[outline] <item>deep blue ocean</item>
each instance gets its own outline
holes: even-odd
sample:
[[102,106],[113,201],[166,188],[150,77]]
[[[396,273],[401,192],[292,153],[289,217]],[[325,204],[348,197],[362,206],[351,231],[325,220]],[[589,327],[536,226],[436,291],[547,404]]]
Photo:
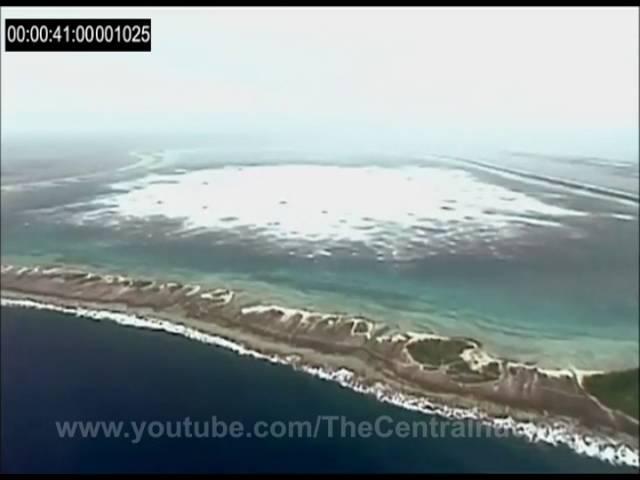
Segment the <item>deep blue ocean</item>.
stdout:
[[396,421],[424,420],[426,415],[391,406],[331,383],[291,369],[164,333],[135,329],[56,313],[3,307],[1,316],[2,418],[2,472],[423,472],[622,472],[629,469],[616,468],[597,460],[579,456],[565,447],[554,447],[512,438],[398,438],[354,438],[335,435],[330,439],[326,428],[315,438],[144,438],[134,445],[130,438],[60,439],[54,422],[81,420],[104,421],[176,421],[187,417],[202,422],[214,416],[220,421],[238,421],[247,427],[259,421],[315,420],[318,415],[342,416],[352,422],[373,421],[385,415]]

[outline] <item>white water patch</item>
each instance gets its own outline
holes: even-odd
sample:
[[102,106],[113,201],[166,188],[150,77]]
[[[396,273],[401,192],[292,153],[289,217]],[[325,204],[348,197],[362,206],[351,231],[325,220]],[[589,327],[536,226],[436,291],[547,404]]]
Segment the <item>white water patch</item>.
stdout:
[[484,368],[497,360],[497,359],[492,356],[482,349],[476,348],[470,348],[463,350],[460,356],[469,366],[471,370],[481,372]]
[[409,166],[391,168],[375,166],[364,167],[316,165],[268,165],[243,167],[231,166],[173,174],[153,174],[141,179],[112,185],[114,192],[98,198],[88,205],[93,209],[73,216],[80,223],[96,222],[116,225],[125,220],[141,220],[157,217],[180,221],[180,233],[211,231],[249,230],[254,237],[288,248],[305,242],[317,245],[310,255],[332,256],[332,248],[345,242],[360,242],[383,254],[395,257],[410,257],[414,252],[440,248],[455,252],[457,244],[492,244],[499,240],[525,234],[533,229],[562,227],[562,218],[586,213],[553,205],[523,193],[482,181],[462,169]]
[[[255,314],[274,313],[281,314],[280,321],[283,322],[289,321],[293,316],[299,316],[299,325],[305,325],[309,323],[309,317],[317,315],[321,315],[322,318],[332,317],[332,315],[325,314],[321,314],[302,309],[288,308],[275,305],[255,305],[253,306],[245,307],[241,308],[241,312],[243,315],[255,313]],[[332,321],[327,323],[331,325]]]
[[[111,174],[110,170],[106,169],[80,175],[31,181],[21,181],[18,183],[0,184],[0,192],[17,192],[37,190],[44,188],[64,186],[71,184],[75,184],[90,180],[101,176]],[[163,162],[166,155],[164,152],[150,153],[142,153],[134,151],[130,151],[126,155],[138,160],[133,163],[126,164],[115,169],[113,172],[125,172],[138,169],[148,169],[154,164]]]
[[234,292],[229,290],[223,289],[217,289],[211,292],[205,292],[200,294],[200,298],[216,301],[220,302],[225,305],[231,302],[234,296]]
[[374,340],[379,343],[389,342],[393,343],[406,341],[409,336],[405,333],[392,333],[390,334],[377,336]]
[[626,214],[612,214],[611,217],[615,219],[627,221],[632,221],[636,218],[632,215]]
[[276,305],[254,305],[241,308],[241,312],[243,315],[252,314],[261,314],[273,312],[282,313],[284,318],[285,317],[291,316],[296,314],[305,315],[311,315],[313,312],[301,309],[298,309],[283,307]]
[[201,287],[200,285],[196,285],[192,287],[191,287],[189,291],[184,295],[188,297],[196,294],[200,291]]
[[299,364],[297,356],[267,355],[248,348],[236,342],[215,335],[207,334],[186,326],[163,320],[129,314],[78,307],[66,307],[23,299],[18,300],[0,297],[0,306],[29,308],[52,311],[99,320],[109,320],[121,325],[166,332],[183,336],[190,339],[228,349],[240,355],[246,355],[273,363],[291,366],[296,369],[363,394],[373,395],[380,401],[410,410],[454,420],[472,420],[534,443],[541,442],[556,446],[565,445],[581,455],[596,458],[611,464],[635,467],[640,467],[640,454],[638,450],[604,435],[590,436],[577,433],[572,425],[559,421],[520,421],[510,417],[494,418],[476,408],[465,409],[438,404],[423,397],[403,394],[394,391],[388,386],[378,382],[372,386],[364,385],[353,372],[345,368],[335,369]]
[[[352,323],[351,334],[355,336],[356,335],[360,335],[370,339],[373,331],[373,326],[372,322],[361,318],[356,317],[352,317],[349,319]],[[365,331],[357,331],[361,324],[365,326]]]

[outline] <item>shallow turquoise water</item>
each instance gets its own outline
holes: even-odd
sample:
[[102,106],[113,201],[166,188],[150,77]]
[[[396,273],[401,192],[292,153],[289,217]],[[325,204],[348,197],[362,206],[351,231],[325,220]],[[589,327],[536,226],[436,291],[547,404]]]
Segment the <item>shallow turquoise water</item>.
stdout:
[[[637,206],[622,205],[563,192],[558,204],[589,210],[590,217],[570,220],[572,229],[581,236],[570,240],[544,228],[531,234],[535,242],[516,241],[502,245],[510,255],[501,259],[481,253],[445,253],[410,261],[381,260],[369,254],[366,246],[353,246],[356,255],[305,258],[257,242],[250,231],[239,234],[203,232],[184,236],[173,235],[177,220],[155,219],[122,223],[117,229],[99,224],[75,226],[65,221],[65,216],[51,215],[51,207],[87,202],[108,191],[114,175],[75,184],[40,188],[8,198],[3,191],[2,242],[0,250],[4,261],[55,261],[80,264],[132,273],[178,277],[196,281],[220,282],[249,291],[262,300],[284,302],[292,306],[363,314],[406,328],[433,330],[445,334],[474,336],[499,354],[556,366],[574,366],[584,368],[620,368],[638,363],[638,235]],[[201,168],[208,163],[202,156],[181,163],[179,154],[159,170],[170,170],[176,167]],[[506,186],[541,198],[553,192],[549,190],[504,180]],[[634,220],[621,221],[610,214],[630,215]],[[82,204],[64,215],[84,210]]]

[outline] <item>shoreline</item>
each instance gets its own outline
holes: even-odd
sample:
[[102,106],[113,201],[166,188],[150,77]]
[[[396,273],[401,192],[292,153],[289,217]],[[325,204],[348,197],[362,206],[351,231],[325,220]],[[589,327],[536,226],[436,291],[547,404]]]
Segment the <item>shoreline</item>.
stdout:
[[103,310],[85,309],[81,307],[66,307],[25,299],[16,299],[0,296],[0,306],[14,308],[30,308],[61,313],[94,320],[112,322],[122,326],[163,332],[181,336],[188,339],[226,349],[240,355],[244,355],[275,364],[284,365],[326,381],[330,381],[361,394],[373,396],[379,401],[410,410],[451,420],[470,420],[492,428],[508,431],[514,437],[521,438],[533,443],[544,443],[554,446],[565,445],[578,454],[601,460],[617,466],[640,467],[640,454],[637,449],[606,436],[591,436],[582,432],[573,431],[572,425],[559,422],[547,423],[537,423],[533,420],[527,421],[508,416],[500,418],[494,417],[477,408],[450,407],[432,402],[427,399],[395,392],[386,385],[380,384],[368,385],[359,381],[351,370],[344,368],[333,370],[325,369],[300,363],[297,356],[267,355],[224,338],[202,332],[186,326],[163,320]]
[[63,267],[17,267],[2,265],[2,306],[47,309],[142,328],[161,330],[232,350],[240,354],[287,365],[398,406],[448,418],[473,419],[494,427],[506,429],[531,441],[567,445],[576,452],[615,464],[639,467],[638,420],[622,412],[609,408],[584,387],[583,378],[593,376],[593,372],[542,369],[535,366],[498,358],[486,352],[476,340],[410,332],[398,332],[364,317],[320,313],[271,305],[242,304],[230,290],[170,282],[162,283],[111,275],[105,276]]
[[396,331],[404,333],[413,332],[417,335],[431,335],[449,338],[458,337],[471,338],[481,342],[484,348],[494,356],[527,365],[535,365],[551,374],[557,371],[571,372],[578,376],[624,369],[637,366],[638,358],[638,343],[629,340],[638,336],[631,331],[621,340],[605,335],[596,335],[592,332],[572,336],[550,335],[543,328],[525,332],[518,327],[511,330],[475,321],[475,314],[450,316],[445,310],[442,316],[428,304],[423,305],[409,300],[407,304],[392,306],[377,302],[375,296],[368,301],[359,297],[349,297],[348,292],[335,291],[323,292],[312,290],[299,290],[290,285],[285,285],[228,273],[192,271],[181,268],[164,271],[151,265],[134,265],[64,262],[49,256],[21,256],[5,255],[0,264],[27,267],[49,266],[91,272],[104,277],[108,276],[150,279],[159,283],[171,279],[193,287],[195,295],[206,285],[223,286],[234,292],[236,298],[249,305],[262,304],[281,308],[319,312],[329,312],[340,315],[356,314],[365,318],[381,320]]

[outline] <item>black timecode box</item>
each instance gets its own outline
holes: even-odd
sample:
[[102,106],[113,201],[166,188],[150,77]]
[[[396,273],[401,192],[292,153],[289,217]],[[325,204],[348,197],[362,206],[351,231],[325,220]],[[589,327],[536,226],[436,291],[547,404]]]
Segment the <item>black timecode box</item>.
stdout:
[[151,51],[151,19],[125,19],[5,19],[5,51],[9,52],[16,51],[129,51]]

